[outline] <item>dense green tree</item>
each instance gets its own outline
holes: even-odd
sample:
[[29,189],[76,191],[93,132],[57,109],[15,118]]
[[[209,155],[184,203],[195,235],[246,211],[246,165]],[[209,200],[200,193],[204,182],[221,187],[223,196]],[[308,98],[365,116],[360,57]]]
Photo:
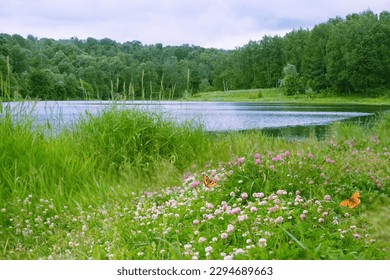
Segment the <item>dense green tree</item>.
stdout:
[[38,69],[31,72],[30,73],[28,77],[28,88],[29,96],[33,97],[37,97],[43,99],[49,99],[53,98],[56,95],[55,90],[55,81],[52,73],[46,70],[38,70]]
[[295,30],[286,34],[283,39],[283,58],[285,63],[295,65],[298,72],[302,71],[301,70],[301,65],[306,45],[310,31],[303,29]]
[[[138,41],[119,43],[108,38],[101,39],[89,38],[83,40],[73,37],[69,39],[57,40],[46,38],[39,38],[29,35],[25,38],[19,35],[0,34],[0,81],[3,95],[5,87],[12,97],[36,97],[44,99],[108,98],[178,98],[201,91],[277,87],[282,83],[290,89],[286,94],[293,94],[307,90],[314,91],[329,90],[341,93],[354,93],[363,94],[390,87],[390,12],[384,11],[378,15],[369,10],[358,14],[350,14],[344,18],[338,17],[316,25],[312,30],[304,29],[293,30],[284,36],[264,36],[258,41],[251,41],[239,48],[233,50],[209,49],[186,44],[179,46],[164,46],[160,43],[145,45]],[[286,74],[283,70],[286,65],[294,65],[297,75]]]
[[328,25],[323,23],[315,26],[311,31],[309,35],[305,49],[304,54],[302,61],[302,69],[303,77],[307,87],[310,87],[316,90],[326,89],[328,86],[326,78],[326,62],[324,58],[326,57],[326,48],[329,37],[329,30]]
[[336,18],[338,19],[331,20],[327,23],[331,24],[329,37],[326,49],[325,61],[326,63],[326,76],[327,82],[335,91],[346,92],[350,92],[351,88],[347,73],[346,62],[346,53],[348,52],[346,48],[346,26],[341,18]]
[[301,86],[298,72],[295,65],[289,64],[287,64],[283,69],[284,77],[281,84],[283,86],[285,95],[293,95],[299,93],[301,90]]

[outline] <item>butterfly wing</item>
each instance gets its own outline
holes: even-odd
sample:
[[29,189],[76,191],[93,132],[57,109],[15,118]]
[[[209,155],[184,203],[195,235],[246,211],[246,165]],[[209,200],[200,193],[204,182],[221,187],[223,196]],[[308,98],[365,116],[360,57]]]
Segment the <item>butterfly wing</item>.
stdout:
[[207,175],[203,174],[203,182],[206,187],[211,188],[217,185],[217,182],[209,178]]
[[360,194],[357,192],[355,192],[351,197],[349,200],[350,202],[349,201],[349,206],[350,208],[354,208],[358,205],[359,205],[361,201],[359,197],[360,197]]
[[341,201],[339,205],[343,207],[348,206],[349,206],[349,199],[347,199],[342,201]]
[[360,195],[359,192],[355,192],[351,197],[345,200],[341,201],[339,205],[343,207],[347,206],[352,209],[353,208],[360,204],[361,200],[359,199]]

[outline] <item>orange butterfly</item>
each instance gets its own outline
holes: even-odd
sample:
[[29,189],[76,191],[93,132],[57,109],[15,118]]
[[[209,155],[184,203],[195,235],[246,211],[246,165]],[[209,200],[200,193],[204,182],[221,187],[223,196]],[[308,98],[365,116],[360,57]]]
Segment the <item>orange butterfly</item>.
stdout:
[[355,192],[351,197],[345,200],[341,201],[339,205],[343,207],[347,206],[352,209],[353,208],[360,204],[361,200],[359,199],[360,195],[359,192]]
[[211,188],[217,185],[217,182],[209,178],[206,174],[202,174],[203,176],[203,182],[206,187]]

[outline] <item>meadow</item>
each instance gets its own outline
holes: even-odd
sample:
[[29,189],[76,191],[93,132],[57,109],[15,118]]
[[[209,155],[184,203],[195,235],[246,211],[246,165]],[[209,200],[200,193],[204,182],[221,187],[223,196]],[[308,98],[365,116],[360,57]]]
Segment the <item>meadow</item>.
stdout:
[[283,89],[284,88],[261,88],[257,89],[235,90],[224,91],[202,92],[194,94],[182,99],[184,100],[215,101],[253,102],[298,103],[319,104],[343,104],[341,105],[352,104],[381,105],[390,103],[390,90],[385,90],[379,91],[367,92],[363,95],[351,94],[346,93],[344,94],[337,94],[330,92],[307,92],[304,94],[297,94],[289,96],[285,95]]
[[[52,136],[47,134],[48,126],[36,127],[32,118],[22,112],[11,112],[3,108],[0,123],[0,259],[189,259],[390,259],[389,193],[390,173],[389,129],[390,115],[381,115],[371,128],[336,122],[325,140],[318,140],[314,136],[298,141],[268,137],[259,132],[206,133],[201,127],[186,123],[179,125],[156,114],[113,107],[96,116],[86,115],[72,126]],[[354,208],[340,207],[340,203],[356,192],[360,192],[361,203]],[[203,172],[219,184],[208,189],[202,181]]]

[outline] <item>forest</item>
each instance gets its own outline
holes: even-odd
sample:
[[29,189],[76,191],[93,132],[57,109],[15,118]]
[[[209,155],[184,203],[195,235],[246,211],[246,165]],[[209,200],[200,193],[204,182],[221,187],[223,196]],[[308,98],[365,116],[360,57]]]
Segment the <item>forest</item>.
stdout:
[[324,23],[319,23],[311,29],[302,29],[293,30],[283,36],[264,36],[258,41],[251,41],[241,47],[231,50],[207,48],[185,44],[180,46],[164,46],[160,43],[145,45],[138,41],[119,43],[108,38],[100,39],[88,38],[84,40],[76,37],[58,40],[47,38],[39,38],[29,35],[25,38],[19,35],[0,34],[0,99],[7,100],[26,98],[35,98],[45,100],[91,99],[175,99],[190,96],[198,92],[223,91],[242,89],[282,87],[287,95],[329,92],[345,95],[350,94],[363,95],[387,91],[390,87],[390,12],[386,11],[376,14],[369,10],[363,12],[342,17],[333,18]]

